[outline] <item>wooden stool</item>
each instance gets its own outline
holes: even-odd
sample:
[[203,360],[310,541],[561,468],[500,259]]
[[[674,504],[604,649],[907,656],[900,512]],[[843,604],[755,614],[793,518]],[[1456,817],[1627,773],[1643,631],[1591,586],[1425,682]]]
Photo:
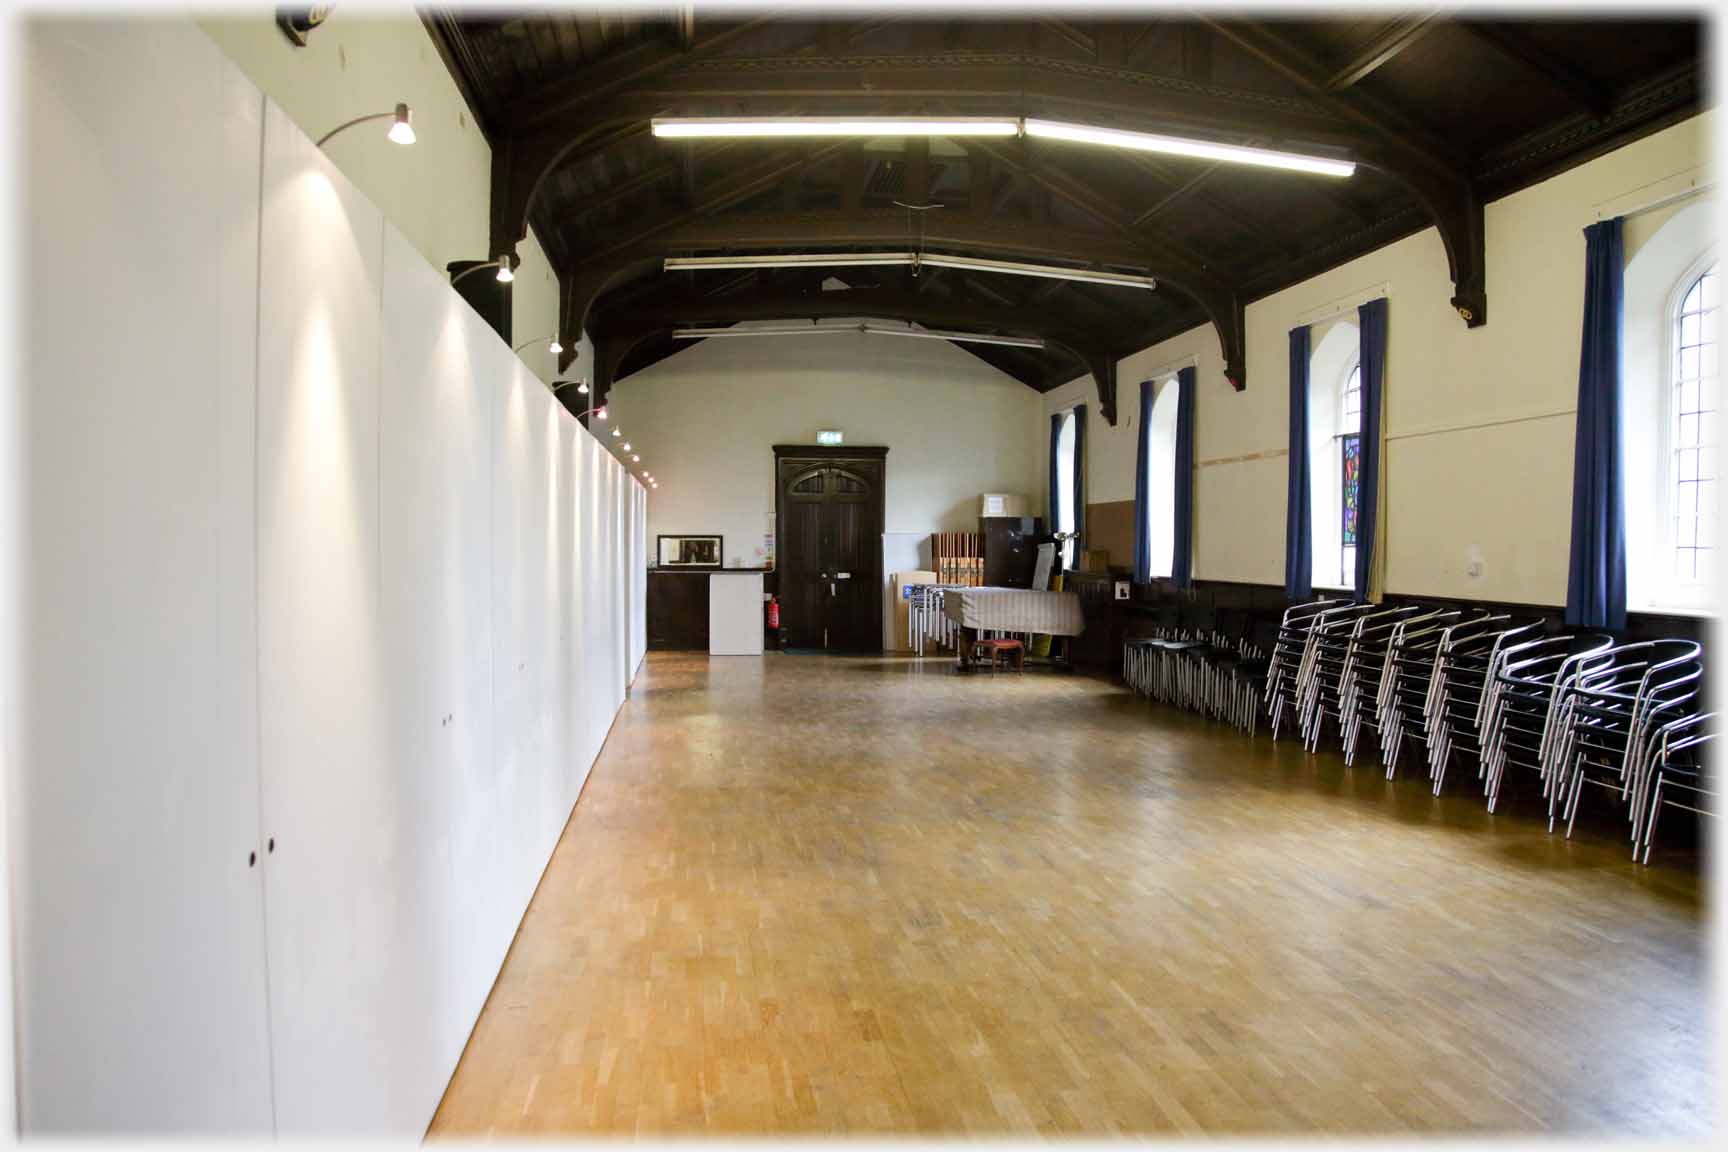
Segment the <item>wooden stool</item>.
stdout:
[[1015,672],[1024,672],[1025,646],[1019,639],[998,639],[983,642],[990,645],[988,651],[993,672],[1000,668],[1003,656],[1012,656]]

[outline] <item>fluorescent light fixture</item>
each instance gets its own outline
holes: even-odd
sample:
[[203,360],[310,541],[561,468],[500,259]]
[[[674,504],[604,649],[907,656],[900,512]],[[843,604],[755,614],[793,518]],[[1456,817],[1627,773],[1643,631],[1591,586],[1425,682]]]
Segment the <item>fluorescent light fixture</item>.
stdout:
[[1146,275],[932,253],[892,252],[850,253],[841,252],[746,255],[669,257],[662,262],[665,271],[696,270],[744,270],[770,268],[887,266],[927,266],[1067,280],[1149,290],[1156,289],[1156,278]]
[[976,271],[983,271],[1139,288],[1151,290],[1156,288],[1156,279],[1150,276],[1086,269],[1073,269],[1052,265],[1044,265],[939,254],[922,254],[920,263],[927,266]]
[[387,134],[390,140],[401,145],[410,145],[416,142],[416,135],[411,122],[411,108],[405,103],[398,103],[394,110],[392,124]]
[[1265,167],[1336,177],[1350,177],[1356,166],[1350,162],[1299,154],[1177,137],[1027,118],[1023,123],[1027,137],[1056,140]]
[[667,257],[662,265],[665,271],[690,270],[744,270],[766,268],[888,266],[910,265],[915,257],[909,252],[856,253],[837,252],[753,255]]
[[789,117],[731,117],[653,118],[650,126],[655,137],[678,139],[825,137],[934,136],[961,137],[1012,137],[1020,134],[1019,120],[1011,117],[845,117],[797,116]]
[[1042,349],[1046,345],[1042,339],[988,334],[896,327],[864,322],[844,325],[768,325],[749,327],[702,327],[675,329],[671,335],[676,339],[700,339],[720,337],[799,336],[859,333],[875,335],[888,335],[959,342]]

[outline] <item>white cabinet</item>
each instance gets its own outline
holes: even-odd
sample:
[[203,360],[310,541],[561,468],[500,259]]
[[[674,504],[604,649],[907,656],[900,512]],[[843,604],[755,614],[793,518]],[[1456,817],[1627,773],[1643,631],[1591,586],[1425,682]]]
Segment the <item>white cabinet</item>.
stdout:
[[742,572],[730,573],[721,571],[709,575],[709,655],[725,656],[740,655],[759,656],[763,654],[763,578],[760,572]]

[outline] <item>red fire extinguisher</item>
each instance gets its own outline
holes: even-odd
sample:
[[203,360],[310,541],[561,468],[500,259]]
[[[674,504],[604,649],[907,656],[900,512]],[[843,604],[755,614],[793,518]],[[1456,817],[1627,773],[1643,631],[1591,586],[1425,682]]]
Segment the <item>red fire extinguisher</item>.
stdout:
[[767,627],[772,630],[778,630],[780,623],[780,614],[777,596],[771,596],[767,609]]

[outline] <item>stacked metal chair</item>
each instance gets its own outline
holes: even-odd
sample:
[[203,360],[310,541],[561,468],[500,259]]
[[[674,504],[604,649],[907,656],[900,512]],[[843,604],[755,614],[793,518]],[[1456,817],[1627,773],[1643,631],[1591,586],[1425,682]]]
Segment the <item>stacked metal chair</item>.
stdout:
[[1539,619],[1517,619],[1503,615],[1485,615],[1444,627],[1437,644],[1429,694],[1425,700],[1424,712],[1430,776],[1435,796],[1441,792],[1449,766],[1456,753],[1474,764],[1479,781],[1484,779],[1481,732],[1487,680],[1502,648],[1541,637],[1544,623]]
[[[1719,792],[1704,756],[1705,746],[1716,738],[1716,713],[1700,713],[1669,721],[1654,728],[1646,752],[1645,765],[1651,785],[1648,800],[1648,817],[1642,828],[1642,863],[1648,863],[1658,818],[1664,805],[1703,815],[1716,815]],[[1634,858],[1641,858],[1635,833]]]
[[1488,684],[1481,726],[1483,737],[1483,768],[1489,812],[1495,810],[1508,767],[1532,769],[1541,779],[1544,796],[1552,800],[1556,792],[1546,751],[1553,738],[1554,703],[1579,674],[1605,664],[1605,654],[1614,646],[1611,636],[1586,634],[1540,638],[1502,647]]
[[1436,610],[1405,604],[1362,613],[1355,620],[1340,675],[1338,702],[1341,737],[1346,765],[1353,765],[1358,742],[1365,726],[1383,733],[1382,692],[1396,648],[1393,640],[1410,621],[1432,616]]
[[1693,641],[1657,640],[1617,645],[1559,689],[1554,706],[1553,737],[1548,748],[1549,771],[1557,786],[1551,796],[1550,828],[1554,822],[1554,807],[1562,804],[1570,837],[1586,783],[1615,792],[1627,806],[1635,852],[1640,833],[1647,745],[1650,733],[1662,724],[1695,714],[1703,668],[1701,647]]
[[1257,640],[1202,621],[1181,625],[1175,613],[1169,613],[1154,626],[1151,635],[1130,639],[1124,646],[1124,681],[1138,694],[1212,718],[1225,721],[1252,735],[1257,731],[1262,681],[1269,661]]
[[1332,598],[1290,606],[1285,612],[1272,647],[1265,676],[1264,697],[1269,715],[1272,736],[1275,740],[1286,714],[1294,718],[1297,710],[1298,683],[1308,658],[1312,630],[1326,613],[1346,603]]
[[1386,669],[1381,679],[1380,717],[1381,761],[1388,779],[1394,778],[1406,739],[1428,742],[1428,709],[1433,690],[1433,676],[1438,651],[1447,629],[1470,618],[1470,614],[1458,609],[1434,609],[1396,622],[1387,642]]
[[1340,704],[1341,688],[1352,636],[1359,619],[1378,611],[1373,604],[1346,604],[1320,612],[1309,631],[1302,664],[1299,669],[1296,688],[1298,726],[1306,749],[1316,750],[1328,715],[1341,721]]

